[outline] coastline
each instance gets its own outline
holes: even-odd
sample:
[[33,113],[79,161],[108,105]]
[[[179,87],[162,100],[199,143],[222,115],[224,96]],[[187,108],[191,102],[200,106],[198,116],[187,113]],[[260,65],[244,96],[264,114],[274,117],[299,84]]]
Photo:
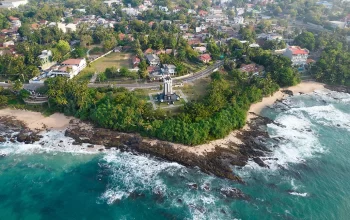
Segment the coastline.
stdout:
[[[263,109],[274,104],[278,100],[283,99],[289,96],[282,91],[287,90],[292,91],[294,95],[298,93],[310,93],[316,90],[321,90],[325,89],[325,84],[311,81],[309,82],[302,82],[295,86],[284,88],[282,88],[271,96],[263,98],[260,102],[252,104],[247,114],[247,124],[242,129],[233,131],[229,135],[224,138],[211,141],[207,143],[199,145],[193,147],[180,144],[172,143],[173,147],[180,150],[184,150],[189,153],[193,153],[197,155],[205,155],[206,153],[214,151],[216,147],[229,148],[235,147],[231,144],[239,145],[243,144],[242,140],[238,137],[240,132],[250,130],[249,122],[260,114]],[[71,119],[78,120],[73,117],[68,117],[60,113],[56,113],[47,117],[46,117],[39,112],[35,112],[24,110],[6,108],[4,109],[0,109],[0,117],[11,117],[24,123],[30,130],[43,130],[47,129],[58,130],[66,130],[70,125]],[[143,142],[153,145],[159,141],[154,139],[144,138]]]
[[247,118],[246,125],[242,129],[233,131],[227,136],[225,138],[211,141],[208,143],[200,145],[193,147],[189,147],[179,144],[175,144],[176,147],[183,149],[191,153],[194,153],[198,155],[205,155],[206,153],[215,151],[216,147],[228,148],[232,148],[232,142],[236,145],[241,145],[243,144],[242,140],[238,137],[241,132],[250,130],[249,123],[260,114],[263,109],[272,105],[277,101],[288,97],[289,96],[281,91],[286,90],[292,91],[294,95],[298,94],[311,93],[317,90],[325,90],[325,84],[312,81],[306,81],[298,84],[299,85],[284,88],[280,88],[279,91],[275,92],[272,96],[263,98],[260,102],[252,104],[247,114]]
[[[272,104],[277,100],[296,93],[306,93],[325,88],[323,84],[312,82],[304,82],[296,86],[281,89],[274,94],[251,106],[247,115],[247,123],[242,129],[233,131],[229,135],[222,139],[214,140],[208,143],[196,146],[189,146],[178,144],[142,137],[138,134],[129,134],[102,128],[94,127],[92,124],[56,113],[48,117],[41,115],[41,113],[7,108],[0,110],[0,123],[5,136],[0,136],[0,141],[23,142],[30,144],[39,141],[46,134],[40,132],[52,130],[62,132],[62,136],[68,137],[73,139],[72,144],[74,148],[94,152],[107,151],[115,149],[122,151],[145,154],[181,164],[190,167],[199,167],[202,172],[243,183],[242,179],[233,173],[231,167],[234,166],[245,166],[250,159],[254,160],[260,167],[268,167],[260,157],[264,156],[269,150],[264,144],[263,140],[269,138],[268,134],[262,127],[274,121],[264,117],[258,116],[262,109]],[[59,142],[57,147],[63,147]],[[45,144],[42,140],[41,145]]]
[[39,112],[35,112],[26,110],[14,109],[7,108],[3,109],[0,109],[0,117],[12,117],[16,119],[17,120],[24,122],[29,129],[34,130],[52,129],[55,130],[62,130],[66,129],[69,125],[70,121],[74,117],[68,117],[64,115],[59,113],[55,113],[47,117],[46,117]]

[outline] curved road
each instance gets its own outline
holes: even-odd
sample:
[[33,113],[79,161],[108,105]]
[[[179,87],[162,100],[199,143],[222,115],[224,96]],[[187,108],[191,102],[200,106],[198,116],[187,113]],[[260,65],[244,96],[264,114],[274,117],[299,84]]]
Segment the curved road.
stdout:
[[[105,87],[109,86],[114,87],[124,87],[129,89],[144,88],[142,89],[153,88],[159,88],[159,86],[163,83],[161,82],[153,82],[151,83],[143,83],[123,84],[115,84],[103,83],[99,84],[95,83],[91,83],[87,86],[95,88],[98,87]],[[188,82],[192,82],[196,80],[207,76],[219,68],[224,64],[224,61],[217,61],[216,63],[210,66],[205,69],[187,77],[180,79],[175,79],[174,77],[174,83]]]
[[[142,88],[140,89],[158,88],[163,83],[159,82],[153,82],[151,83],[139,83],[127,84],[123,84],[95,83],[89,83],[88,86],[92,88],[103,87],[109,87],[107,86],[116,87],[124,87],[130,89]],[[206,69],[193,74],[181,79],[178,79],[174,78],[174,83],[181,83],[192,82],[198,79],[205,77],[209,75],[224,64],[224,61],[217,61],[216,63],[212,65],[207,67]],[[33,90],[38,88],[42,86],[42,84],[24,84],[24,88]],[[11,85],[9,84],[4,83],[0,83],[0,87],[11,87]]]

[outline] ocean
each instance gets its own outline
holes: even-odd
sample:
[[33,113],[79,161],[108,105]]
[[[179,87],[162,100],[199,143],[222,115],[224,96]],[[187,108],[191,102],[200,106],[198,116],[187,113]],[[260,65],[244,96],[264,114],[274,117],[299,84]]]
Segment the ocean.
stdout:
[[[232,167],[233,171],[242,177],[246,184],[241,184],[202,173],[197,168],[187,168],[178,164],[160,160],[149,156],[116,151],[110,151],[106,153],[93,153],[83,150],[78,146],[72,145],[73,140],[64,136],[63,132],[52,131],[45,133],[43,140],[34,144],[5,143],[0,145],[0,154],[7,154],[0,158],[0,220],[19,219],[23,220],[56,219],[148,219],[152,220],[169,219],[329,219],[345,220],[350,219],[350,95],[331,91],[318,91],[314,93],[294,96],[287,99],[273,109],[268,108],[261,112],[281,125],[270,124],[266,127],[272,139],[268,142],[271,153],[262,158],[270,168],[261,168],[251,160],[244,168]],[[235,199],[224,196],[220,191],[229,187],[240,189],[248,198],[244,199]]]

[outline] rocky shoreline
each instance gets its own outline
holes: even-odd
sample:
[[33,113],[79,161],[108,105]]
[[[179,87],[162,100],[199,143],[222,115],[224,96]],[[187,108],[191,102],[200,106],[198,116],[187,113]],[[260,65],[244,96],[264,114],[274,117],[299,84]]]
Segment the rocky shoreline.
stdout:
[[[138,134],[128,134],[114,131],[102,128],[94,127],[90,124],[73,118],[65,132],[65,136],[73,138],[75,145],[80,145],[84,143],[89,143],[88,147],[97,151],[105,151],[112,148],[139,154],[146,154],[169,161],[176,162],[185,166],[192,167],[197,167],[203,172],[209,174],[243,183],[243,180],[232,172],[232,166],[243,166],[251,159],[256,162],[259,166],[266,167],[268,166],[259,158],[269,151],[265,144],[267,138],[269,138],[268,134],[265,130],[266,124],[274,122],[269,119],[261,116],[257,116],[248,123],[250,129],[238,131],[237,137],[242,141],[242,144],[232,143],[226,148],[216,146],[215,150],[202,155],[195,154],[174,146],[172,143],[161,141],[150,141],[142,137]],[[29,144],[40,141],[42,137],[39,130],[31,130],[22,122],[12,117],[0,117],[0,143],[5,141],[18,142]]]

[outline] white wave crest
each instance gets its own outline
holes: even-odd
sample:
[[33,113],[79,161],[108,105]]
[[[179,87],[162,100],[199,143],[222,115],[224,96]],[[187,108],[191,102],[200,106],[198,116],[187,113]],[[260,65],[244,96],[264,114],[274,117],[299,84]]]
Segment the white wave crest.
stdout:
[[308,196],[308,193],[304,192],[306,193],[291,192],[288,193],[295,196],[306,197]]
[[304,108],[295,109],[292,111],[302,111],[306,113],[310,117],[318,123],[324,126],[337,127],[343,128],[348,130],[349,132],[350,130],[350,114],[348,114],[337,109],[331,104],[332,105],[320,106],[316,106]]
[[180,164],[160,161],[141,155],[135,155],[125,152],[116,151],[114,152],[109,152],[104,156],[103,160],[107,162],[110,166],[108,167],[112,170],[111,180],[105,193],[102,194],[100,198],[110,204],[125,197],[127,197],[133,192],[138,192],[146,190],[151,191],[155,194],[159,194],[166,195],[166,186],[159,175],[163,172],[167,172],[168,175],[173,175],[176,170],[183,168]]
[[88,144],[77,145],[73,145],[74,139],[65,136],[63,131],[50,131],[46,132],[39,133],[44,137],[38,141],[32,144],[18,143],[19,142],[13,143],[9,141],[0,144],[0,154],[10,155],[11,154],[28,154],[41,153],[45,153],[52,152],[50,153],[61,152],[79,154],[93,154],[98,153],[98,149],[88,148]]

